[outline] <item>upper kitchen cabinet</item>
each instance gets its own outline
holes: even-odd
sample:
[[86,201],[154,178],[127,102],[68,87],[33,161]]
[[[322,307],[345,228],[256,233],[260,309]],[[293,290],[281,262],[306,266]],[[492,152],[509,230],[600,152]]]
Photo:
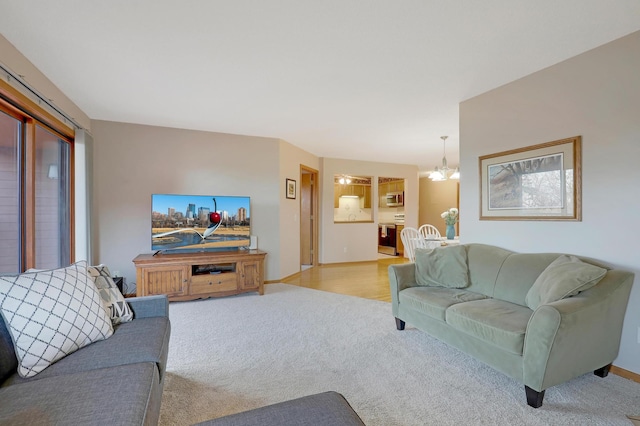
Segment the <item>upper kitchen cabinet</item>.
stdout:
[[334,222],[368,222],[372,221],[371,203],[371,177],[365,177],[342,174],[334,176]]
[[404,205],[404,178],[384,177],[378,177],[378,183],[379,207],[396,207]]

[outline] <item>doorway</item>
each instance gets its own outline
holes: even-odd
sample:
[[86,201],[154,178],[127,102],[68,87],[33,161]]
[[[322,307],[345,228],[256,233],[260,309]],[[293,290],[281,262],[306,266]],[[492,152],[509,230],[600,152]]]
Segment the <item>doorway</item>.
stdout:
[[300,254],[301,270],[317,265],[318,241],[318,171],[302,165],[300,167],[300,179],[301,183],[300,190],[301,203],[300,208]]

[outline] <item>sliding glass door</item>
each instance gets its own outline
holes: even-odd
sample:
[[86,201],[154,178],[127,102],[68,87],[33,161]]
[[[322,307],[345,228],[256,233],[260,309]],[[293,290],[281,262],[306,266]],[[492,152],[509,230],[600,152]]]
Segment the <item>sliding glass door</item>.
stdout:
[[68,265],[70,261],[70,194],[69,169],[70,145],[56,134],[37,125],[35,133],[35,266],[39,269],[50,269]]
[[28,113],[0,99],[0,274],[24,272],[27,268],[50,269],[68,265],[72,260],[72,169],[72,142],[70,138],[58,133]]

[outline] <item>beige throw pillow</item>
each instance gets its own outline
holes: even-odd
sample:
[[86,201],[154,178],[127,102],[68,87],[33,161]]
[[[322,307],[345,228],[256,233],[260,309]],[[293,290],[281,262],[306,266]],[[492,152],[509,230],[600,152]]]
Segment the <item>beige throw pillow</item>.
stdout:
[[569,255],[561,255],[555,260],[542,272],[528,292],[525,301],[527,305],[530,309],[534,310],[541,305],[546,304],[566,298],[577,294],[594,286],[603,278],[607,271],[607,269],[583,262],[575,256]]
[[113,325],[131,321],[133,318],[133,314],[128,304],[112,278],[109,270],[106,265],[100,264],[100,265],[88,267],[88,273],[93,280],[107,309]]
[[436,286],[454,288],[463,288],[469,286],[469,280],[467,260],[467,253],[465,247],[461,245],[453,245],[451,246],[441,247],[430,249],[418,248],[415,255],[416,277],[417,284],[421,286]]

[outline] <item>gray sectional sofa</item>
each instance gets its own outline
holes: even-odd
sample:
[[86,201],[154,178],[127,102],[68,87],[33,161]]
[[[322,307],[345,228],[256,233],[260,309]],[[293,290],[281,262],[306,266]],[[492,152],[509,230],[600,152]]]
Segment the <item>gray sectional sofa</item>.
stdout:
[[134,320],[114,326],[114,333],[107,339],[90,344],[64,357],[33,377],[23,378],[16,373],[17,363],[11,337],[0,314],[0,424],[29,425],[154,425],[158,422],[171,328],[168,315],[168,301],[166,296],[148,296],[126,299],[134,314]]
[[364,426],[363,422],[344,397],[340,393],[329,391],[275,404],[264,407],[214,419],[200,423],[196,426]]
[[624,317],[634,277],[633,273],[605,268],[590,260],[556,253],[516,253],[497,247],[480,244],[469,244],[433,249],[417,249],[415,263],[391,265],[389,269],[393,313],[398,330],[403,330],[407,323],[463,351],[525,385],[527,403],[534,408],[541,407],[546,389],[592,371],[602,377],[606,376],[618,353]]

